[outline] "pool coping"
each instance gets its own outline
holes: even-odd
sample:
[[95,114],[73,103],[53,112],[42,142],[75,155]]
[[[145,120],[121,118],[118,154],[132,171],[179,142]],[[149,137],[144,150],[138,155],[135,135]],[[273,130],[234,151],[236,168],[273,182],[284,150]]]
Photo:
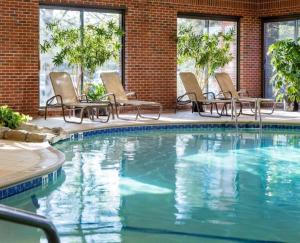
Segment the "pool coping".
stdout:
[[[38,163],[40,166],[38,167],[34,164],[28,167],[24,167],[25,172],[22,174],[17,171],[15,173],[16,175],[12,174],[12,178],[6,179],[0,184],[0,200],[10,197],[40,186],[46,186],[55,182],[61,176],[62,172],[62,166],[65,160],[65,155],[60,151],[49,145],[45,147],[35,148],[31,153],[36,155],[39,159]],[[49,160],[48,158],[50,154],[54,159]],[[27,147],[35,146],[28,143]]]
[[[94,136],[102,134],[119,133],[141,131],[159,131],[181,129],[211,129],[215,128],[232,129],[259,129],[259,124],[256,122],[247,122],[239,123],[237,128],[236,123],[230,122],[180,122],[176,123],[167,123],[145,124],[137,124],[119,125],[80,130],[76,131],[72,131],[68,132],[66,136],[61,137],[51,144],[54,144],[60,141],[71,140],[80,140],[87,137]],[[300,131],[300,123],[281,124],[279,123],[264,123],[262,129],[263,130],[293,130]]]
[[[33,172],[28,178],[24,178],[8,183],[5,185],[0,185],[0,201],[5,198],[7,198],[34,188],[47,185],[57,179],[62,173],[62,165],[64,162],[64,154],[51,146],[61,141],[71,140],[72,141],[81,140],[88,137],[103,134],[107,134],[142,131],[160,131],[182,129],[212,129],[216,128],[231,129],[237,129],[236,124],[232,121],[193,121],[167,122],[163,121],[161,122],[157,121],[154,123],[128,123],[120,125],[121,124],[109,124],[106,126],[89,129],[89,128],[66,132],[66,134],[62,136],[58,136],[50,142],[50,150],[57,153],[59,158],[59,163],[41,170]],[[285,124],[277,122],[263,122],[263,130],[300,130],[300,123],[285,123]],[[243,121],[238,123],[238,129],[254,129],[259,128],[259,123],[256,121]]]

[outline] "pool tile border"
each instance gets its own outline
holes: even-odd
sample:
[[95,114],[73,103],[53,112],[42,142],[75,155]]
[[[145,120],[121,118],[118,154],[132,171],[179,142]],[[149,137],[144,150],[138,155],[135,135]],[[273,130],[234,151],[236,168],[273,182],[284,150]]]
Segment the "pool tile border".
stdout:
[[[93,136],[107,134],[124,133],[128,132],[145,131],[174,130],[189,129],[212,129],[216,128],[227,129],[236,129],[236,124],[227,123],[208,123],[206,124],[169,124],[147,125],[136,125],[123,127],[119,127],[103,128],[73,133],[69,134],[69,139],[73,141],[81,140]],[[263,130],[300,130],[300,125],[292,125],[286,124],[288,125],[278,124],[263,124]],[[260,124],[250,124],[244,123],[246,124],[238,124],[238,129],[258,129]]]
[[57,179],[61,177],[62,173],[62,166],[59,167],[59,168],[45,175],[43,175],[24,181],[23,182],[14,184],[4,188],[0,189],[0,201],[3,199],[10,197],[40,186],[46,186],[49,184],[56,183]]

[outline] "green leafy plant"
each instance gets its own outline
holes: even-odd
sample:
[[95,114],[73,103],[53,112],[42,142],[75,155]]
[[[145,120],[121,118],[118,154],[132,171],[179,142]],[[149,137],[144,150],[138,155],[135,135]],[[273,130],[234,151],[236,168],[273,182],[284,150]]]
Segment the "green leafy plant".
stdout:
[[31,119],[31,117],[14,111],[10,108],[6,106],[0,106],[0,124],[3,126],[8,127],[12,129],[14,129],[20,126],[22,123],[27,122]]
[[271,82],[273,85],[276,97],[276,99],[281,101],[283,100],[289,103],[296,103],[300,101],[300,38],[295,41],[291,39],[283,40],[277,42],[273,44],[269,47],[268,54],[271,55],[271,63],[273,67],[273,75],[271,79]]
[[88,99],[92,101],[96,101],[100,99],[101,97],[105,95],[106,91],[104,85],[100,83],[86,83],[84,89],[84,93],[87,95]]
[[119,56],[121,45],[120,39],[124,34],[122,30],[115,22],[111,21],[105,24],[93,25],[89,24],[82,27],[63,28],[57,20],[52,23],[48,23],[46,27],[50,34],[50,39],[44,41],[40,46],[41,53],[47,53],[52,49],[58,50],[53,58],[54,65],[58,66],[66,63],[70,66],[78,65],[89,78],[93,76],[97,68],[102,66],[104,63],[112,58],[117,59]]
[[199,78],[202,74],[202,80],[199,80],[203,88],[207,85],[209,77],[214,75],[215,71],[219,68],[223,67],[231,61],[233,57],[230,50],[230,46],[234,39],[235,33],[234,29],[232,29],[226,33],[220,32],[218,34],[214,34],[202,33],[198,34],[194,31],[192,26],[188,25],[189,26],[183,25],[179,27],[177,42],[178,52],[178,61],[180,64],[185,62],[191,59],[194,63],[196,71],[196,76]]

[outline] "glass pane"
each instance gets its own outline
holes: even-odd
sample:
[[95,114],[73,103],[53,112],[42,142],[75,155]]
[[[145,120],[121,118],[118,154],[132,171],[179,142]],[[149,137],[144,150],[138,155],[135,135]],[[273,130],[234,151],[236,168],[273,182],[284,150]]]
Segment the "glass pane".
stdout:
[[[69,67],[68,65],[64,64],[58,67],[54,66],[52,60],[54,56],[58,49],[55,49],[45,54],[40,54],[40,106],[44,106],[46,102],[53,94],[51,83],[49,77],[49,73],[52,71],[65,71],[70,73],[74,82],[74,85],[79,94],[81,88],[80,71],[78,67]],[[52,23],[57,20],[63,28],[78,28],[81,24],[80,11],[78,10],[52,9],[46,8],[40,8],[40,43],[42,43],[46,40],[50,38],[50,31],[46,28],[48,23]],[[105,13],[101,12],[83,11],[84,17],[83,21],[85,25],[90,24],[94,25],[102,23],[107,23],[110,21],[116,22],[116,24],[121,25],[121,14],[115,13]],[[116,71],[121,73],[121,50],[120,54],[117,60],[110,60],[105,63],[102,67],[97,69],[93,77],[89,77],[84,73],[84,80],[87,81],[99,82],[100,78],[100,72],[105,71]],[[121,44],[121,38],[120,41]]]
[[270,84],[270,80],[272,76],[272,67],[270,61],[271,57],[267,55],[268,50],[270,45],[280,40],[289,38],[294,39],[295,37],[296,30],[295,29],[295,21],[284,21],[282,22],[275,22],[265,23],[264,28],[264,54],[265,58],[264,63],[264,72],[265,76],[264,85],[264,95],[266,98],[270,98],[274,97],[272,85]]
[[[58,9],[46,9],[40,8],[40,43],[42,43],[46,40],[50,38],[50,33],[46,27],[48,23],[53,23],[54,21],[58,21],[62,27],[66,28],[75,27],[80,27],[80,11],[74,11]],[[69,72],[72,76],[74,81],[78,75],[76,75],[76,68],[67,66],[69,65],[64,64],[60,66],[55,66],[52,62],[53,57],[57,49],[45,54],[40,54],[40,106],[45,106],[46,100],[53,96],[53,92],[51,83],[49,77],[49,73],[52,71],[64,71]]]
[[[228,72],[233,80],[234,84],[236,84],[237,78],[237,22],[229,21],[220,21],[210,20],[196,19],[178,18],[178,30],[181,25],[192,25],[195,32],[200,33],[204,32],[208,32],[212,34],[215,34],[219,32],[224,32],[228,31],[233,28],[236,32],[235,33],[235,39],[231,46],[231,52],[233,56],[233,60],[227,65],[225,67],[216,71],[221,71]],[[184,63],[177,66],[177,73],[184,71],[190,71],[195,73],[194,63],[192,61],[188,61]],[[208,88],[208,90],[215,93],[215,94],[219,93],[219,87],[217,83],[214,78],[210,78],[207,88],[206,86],[203,91],[206,92]],[[177,80],[177,96],[181,95],[186,92],[178,75]]]
[[[220,21],[212,20],[210,21],[209,22],[209,33],[212,34],[216,34],[220,32],[224,33],[230,31],[228,30],[234,29],[235,31],[235,36],[234,40],[231,45],[231,53],[233,57],[232,61],[224,67],[220,68],[216,71],[223,72],[227,72],[230,76],[235,86],[237,85],[237,22],[229,21]],[[215,78],[211,77],[209,81],[208,90],[217,94],[221,91],[218,84]]]
[[[199,34],[205,32],[209,31],[208,30],[206,23],[207,22],[206,20],[185,18],[179,18],[177,19],[178,31],[180,28],[180,26],[192,26],[195,32]],[[180,78],[179,75],[180,72],[184,72],[189,71],[195,73],[194,62],[192,61],[185,61],[187,62],[178,65],[177,68],[177,95],[179,96],[184,94],[185,92],[185,90],[182,83]]]
[[[86,12],[88,11],[84,12],[84,25],[88,25],[89,24],[94,25],[98,25],[103,23],[107,23],[111,21],[114,21],[117,25],[121,26],[121,20],[122,22],[121,14],[116,13]],[[121,51],[120,54],[117,60],[113,59],[110,60],[106,62],[103,66],[98,68],[95,73],[92,79],[93,80],[89,80],[92,78],[86,76],[86,74],[84,77],[84,81],[101,82],[100,77],[100,73],[104,71],[115,71],[120,73],[121,76]],[[120,38],[120,45],[122,40]]]
[[297,25],[298,32],[297,37],[298,38],[300,38],[300,20],[298,20]]

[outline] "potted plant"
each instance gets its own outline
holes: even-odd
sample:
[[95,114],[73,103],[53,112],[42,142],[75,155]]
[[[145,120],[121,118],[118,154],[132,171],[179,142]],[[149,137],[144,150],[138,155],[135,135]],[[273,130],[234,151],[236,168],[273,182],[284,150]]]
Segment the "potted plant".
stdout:
[[298,103],[300,100],[300,38],[296,40],[289,39],[278,41],[270,46],[268,51],[268,55],[271,55],[271,63],[273,67],[273,75],[271,79],[275,93],[276,99],[284,102],[284,109],[290,111],[298,111],[299,106]]
[[[95,102],[99,101],[106,93],[106,91],[104,85],[101,83],[85,82],[83,90],[83,92],[87,97],[89,101]],[[107,115],[107,111],[106,108],[104,109],[99,110],[99,114],[103,115]]]
[[[69,66],[76,67],[80,70],[79,79],[82,85],[85,78],[85,82],[90,83],[94,76],[97,68],[101,67],[105,62],[113,58],[116,59],[119,57],[121,46],[120,39],[123,35],[122,29],[113,21],[103,24],[95,25],[89,24],[82,27],[77,27],[65,28],[57,21],[55,21],[46,25],[50,38],[44,41],[40,46],[40,51],[43,53],[47,53],[54,50],[55,53],[52,60],[55,66],[59,66],[65,63]],[[84,87],[81,85],[77,85],[77,91],[80,95]],[[95,96],[89,96],[91,97],[95,98]],[[98,95],[97,98],[101,98]],[[93,101],[97,101],[94,98]]]
[[209,78],[215,74],[216,70],[223,67],[230,62],[233,58],[230,50],[230,46],[234,38],[235,31],[232,29],[225,33],[224,32],[220,32],[216,34],[202,33],[198,34],[194,31],[192,26],[180,26],[179,28],[177,41],[178,55],[178,61],[180,64],[190,60],[194,63],[195,70],[195,74],[198,79],[200,86],[203,90],[207,87]]

